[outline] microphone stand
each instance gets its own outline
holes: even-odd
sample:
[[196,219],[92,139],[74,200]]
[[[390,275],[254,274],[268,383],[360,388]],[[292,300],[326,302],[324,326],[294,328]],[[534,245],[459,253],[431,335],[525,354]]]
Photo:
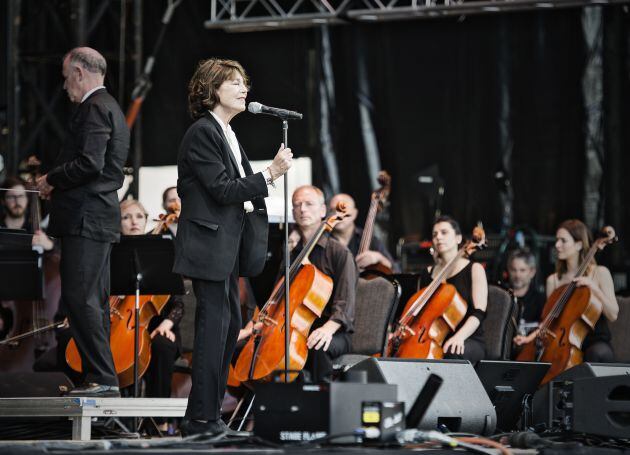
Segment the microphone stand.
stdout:
[[[288,171],[283,175],[284,191],[284,222],[285,226],[284,251],[284,260],[285,268],[284,272],[285,286],[285,369],[285,383],[289,383],[290,358],[289,360],[290,340],[289,331],[290,317],[290,282],[289,276],[290,264],[289,245],[288,241],[289,237],[289,221],[288,200],[289,196],[288,191]],[[288,146],[288,119],[282,118],[283,142],[286,149]]]

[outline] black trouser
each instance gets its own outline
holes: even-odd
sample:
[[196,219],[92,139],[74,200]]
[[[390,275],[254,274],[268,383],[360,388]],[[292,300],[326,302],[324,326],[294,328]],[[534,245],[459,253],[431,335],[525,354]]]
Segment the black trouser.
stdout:
[[602,341],[595,341],[584,347],[584,362],[603,363],[611,363],[615,362],[613,349],[608,342]]
[[460,355],[449,353],[444,353],[444,359],[452,359],[467,360],[474,366],[481,360],[485,359],[485,348],[484,343],[474,338],[469,338],[464,341],[464,353]]
[[77,236],[63,236],[61,243],[61,265],[60,263],[62,300],[70,324],[71,332],[80,354],[86,382],[115,386],[119,386],[110,347],[110,316],[109,309],[110,257],[112,244]]
[[312,381],[317,383],[326,380],[330,380],[333,369],[333,360],[338,357],[351,351],[351,342],[350,335],[341,329],[333,335],[331,342],[327,351],[311,349],[308,350],[308,357],[305,365],[304,370],[309,373]]
[[225,393],[230,363],[241,326],[241,320],[238,281],[238,265],[235,265],[233,272],[225,281],[218,282],[195,279],[192,280],[194,292],[196,297],[195,330],[192,375],[192,387],[186,412],[188,419],[214,421],[220,419],[220,406]]
[[158,334],[151,340],[151,359],[144,377],[146,384],[146,397],[169,398],[171,395],[171,385],[174,368],[178,352],[178,344],[163,336]]

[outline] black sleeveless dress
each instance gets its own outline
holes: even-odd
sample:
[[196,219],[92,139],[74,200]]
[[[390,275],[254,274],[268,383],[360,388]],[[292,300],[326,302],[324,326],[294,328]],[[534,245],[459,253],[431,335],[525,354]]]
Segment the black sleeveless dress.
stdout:
[[[465,316],[455,330],[453,334],[460,330],[474,311],[472,295],[472,267],[473,263],[469,262],[464,268],[455,275],[447,279],[446,282],[454,286],[461,298],[465,300],[467,304],[467,310]],[[485,343],[483,337],[483,326],[480,324],[473,334],[465,340],[464,355],[445,354],[445,359],[460,359],[469,360],[473,365],[485,357]],[[427,286],[432,280],[429,270],[424,269],[421,275],[420,280],[422,288]]]

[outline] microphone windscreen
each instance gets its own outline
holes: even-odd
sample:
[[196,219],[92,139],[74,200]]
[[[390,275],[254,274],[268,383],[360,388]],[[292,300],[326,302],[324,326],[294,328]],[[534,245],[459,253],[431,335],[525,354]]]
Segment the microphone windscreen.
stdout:
[[262,106],[260,103],[256,102],[250,102],[248,105],[248,110],[250,113],[257,114],[262,112]]

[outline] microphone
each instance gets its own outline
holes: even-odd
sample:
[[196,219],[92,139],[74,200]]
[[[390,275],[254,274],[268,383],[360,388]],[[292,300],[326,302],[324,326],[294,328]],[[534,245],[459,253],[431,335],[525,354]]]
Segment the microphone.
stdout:
[[263,105],[257,102],[250,102],[248,105],[248,110],[250,113],[257,114],[261,113],[278,117],[284,120],[295,120],[302,119],[303,115],[297,112]]

